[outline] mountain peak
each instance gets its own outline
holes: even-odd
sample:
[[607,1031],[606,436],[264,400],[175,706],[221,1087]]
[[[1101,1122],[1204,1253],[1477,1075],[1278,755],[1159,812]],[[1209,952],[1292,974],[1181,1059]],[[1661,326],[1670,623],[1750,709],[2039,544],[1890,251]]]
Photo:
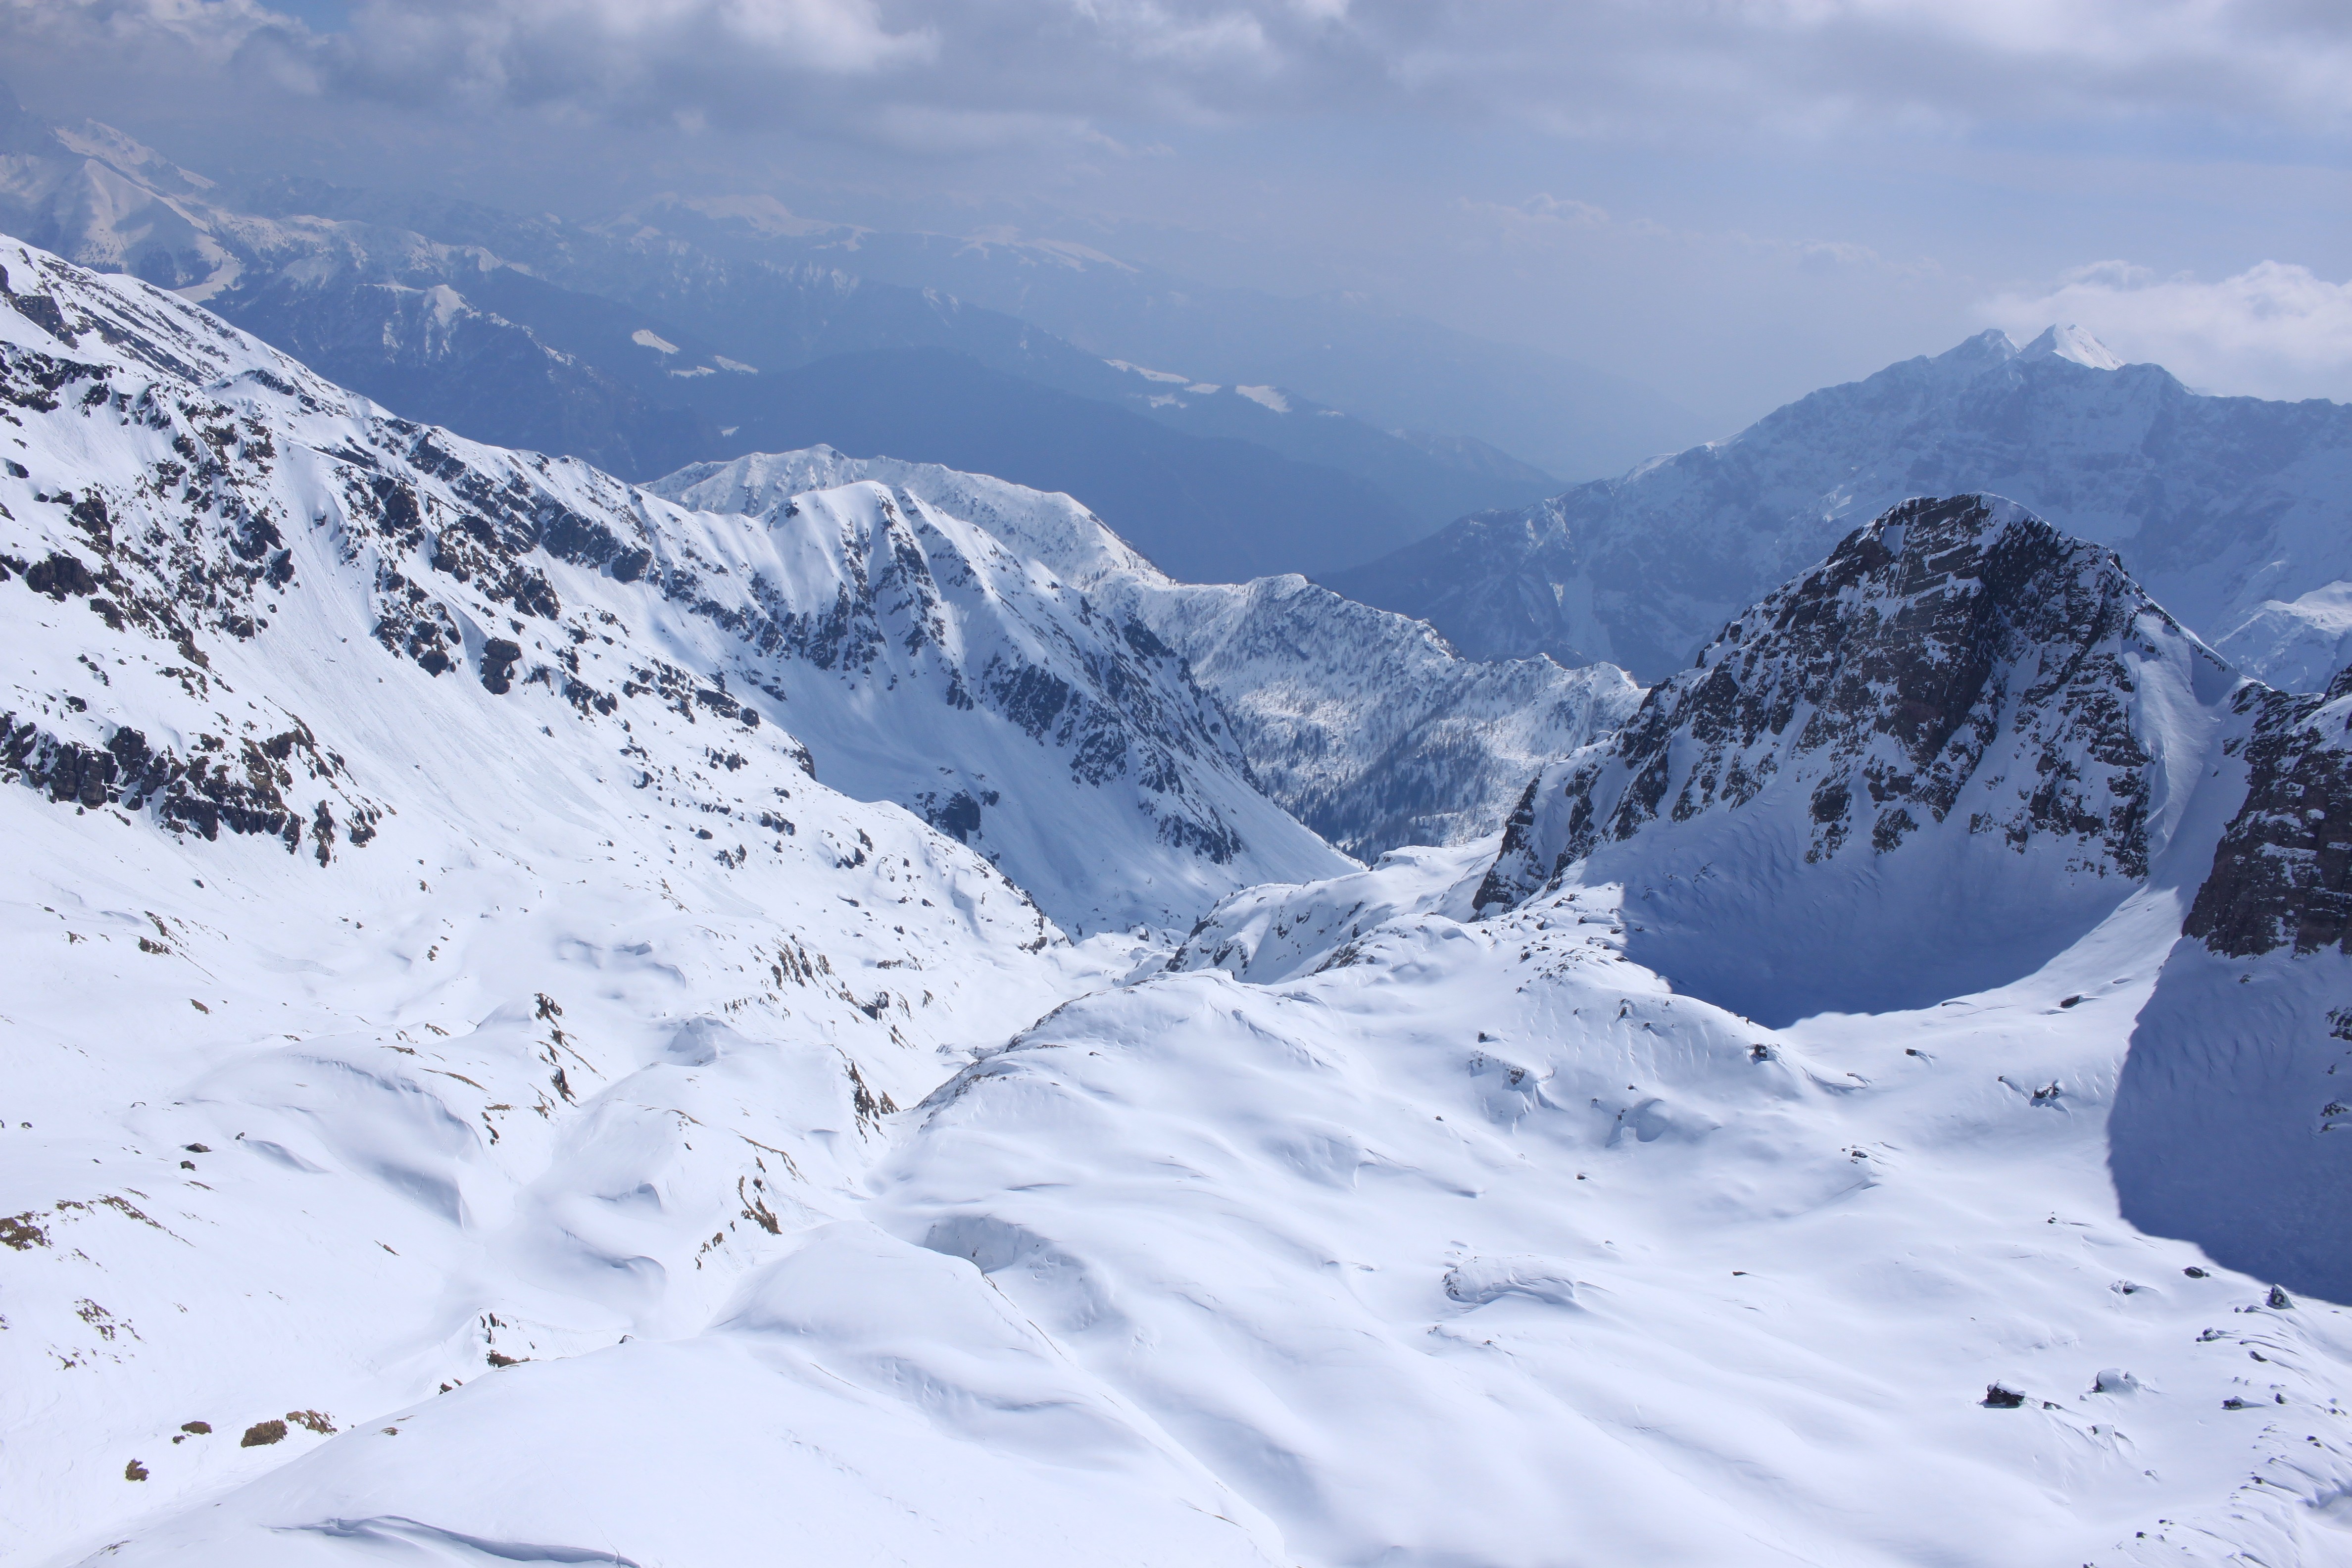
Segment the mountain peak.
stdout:
[[1884,1010],[2014,980],[2078,938],[2148,877],[2170,843],[2233,677],[2148,598],[2106,549],[2067,536],[2013,500],[1967,494],[1901,502],[1733,621],[1689,669],[1654,689],[1620,733],[1552,766],[1522,800],[1477,904],[1513,905],[1584,863],[1583,884],[1622,882],[1638,918],[1630,953],[1689,992],[1771,1023],[1825,1010]]
[[2113,370],[2122,368],[2126,362],[2084,329],[2073,324],[2060,325],[2052,324],[2017,353],[2020,360],[2057,357],[2096,370]]
[[0,79],[0,153],[25,153],[44,151],[50,130],[44,121],[25,109],[7,82]]

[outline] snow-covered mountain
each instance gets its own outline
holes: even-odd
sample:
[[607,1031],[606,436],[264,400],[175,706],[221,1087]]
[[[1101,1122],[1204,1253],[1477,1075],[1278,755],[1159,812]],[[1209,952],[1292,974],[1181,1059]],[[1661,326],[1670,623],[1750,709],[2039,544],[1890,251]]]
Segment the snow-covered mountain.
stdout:
[[1326,577],[1349,595],[1429,619],[1470,658],[1521,657],[1540,649],[1569,664],[1608,658],[1649,680],[1670,676],[1748,604],[1818,559],[1853,525],[1909,497],[1990,491],[2014,498],[2077,536],[2114,549],[2159,602],[2251,673],[2277,680],[2325,682],[2346,627],[2331,585],[2352,580],[2352,407],[2316,400],[2294,404],[2196,395],[2155,364],[2126,365],[2080,330],[2055,327],[2021,349],[1997,331],[1788,405],[1728,440],[1692,448],[1523,510],[1471,517],[1379,563]]
[[2205,879],[2135,1032],[2110,1122],[2111,1164],[2125,1214],[2146,1230],[2193,1240],[2224,1261],[2340,1300],[2352,1296],[2352,1233],[2344,1199],[2352,1171],[2349,1063],[2352,1059],[2352,669],[2346,669],[2321,694],[2295,696],[2250,685],[2238,700],[2253,726],[2231,750],[2225,770],[2242,782],[2243,803],[2222,836]]
[[[756,1472],[733,1508],[695,1510],[740,1553],[799,1494],[798,1529],[887,1552],[1055,1527],[1072,1556],[1119,1562],[1139,1523],[1200,1562],[1261,1562],[1249,1510],[1006,1312],[976,1277],[861,1225],[827,1236],[885,1124],[961,1057],[1134,962],[1111,938],[1076,948],[994,865],[897,805],[862,803],[810,776],[811,752],[779,720],[851,725],[873,755],[817,756],[849,775],[925,756],[921,790],[1000,786],[1034,826],[1069,846],[1111,835],[1066,892],[1151,908],[1257,875],[1253,863],[1339,864],[1250,791],[1195,721],[1209,710],[1147,641],[1080,609],[976,531],[867,486],[832,490],[797,531],[688,514],[576,465],[488,449],[387,417],[172,296],[12,245],[0,251],[0,565],[5,941],[9,949],[7,1159],[0,1162],[0,1391],[10,1561],[73,1561],[251,1479],[282,1489],[340,1430],[403,1447],[364,1460],[381,1483],[431,1434],[391,1414],[503,1368],[723,1327],[646,1366],[685,1426],[633,1480],[579,1469],[562,1491],[597,1514],[514,1535],[431,1505],[303,1512],[260,1550],[499,1555],[500,1542],[593,1538],[675,1510],[677,1476]],[[928,1357],[933,1391],[1017,1388],[1067,1415],[1060,1436],[1004,1447],[984,1417],[935,1427],[891,1380]],[[792,1258],[831,1296],[862,1274],[871,1296],[829,1331],[795,1302]],[[908,1463],[944,1478],[916,1510],[869,1500],[902,1490]],[[727,1401],[800,1417],[709,1435]],[[592,1441],[611,1414],[608,1389],[555,1425]],[[1204,850],[1223,810],[1275,841]]]
[[[2103,1164],[2107,1090],[2185,900],[2154,881],[2038,972],[1948,1007],[1764,1029],[1637,963],[1633,889],[1568,884],[1469,921],[1494,850],[1415,848],[1350,868],[1247,787],[1215,710],[1140,606],[1188,604],[1066,498],[804,453],[774,507],[748,470],[715,511],[390,418],[169,295],[10,246],[0,319],[0,652],[5,680],[0,934],[19,955],[0,1015],[10,1062],[0,1140],[0,1553],[35,1566],[560,1563],[726,1568],[785,1553],[845,1566],[1538,1568],[1590,1562],[2324,1566],[2344,1556],[2352,1318],[2126,1224]],[[2039,702],[2104,749],[2079,782],[2127,777],[2099,679],[2110,655],[2137,680],[2127,737],[2207,723],[2190,641],[2146,611],[2085,642],[2074,623],[2136,605],[2102,560],[2005,513],[1986,551],[2021,570],[1988,585],[1996,675],[2084,656]],[[1056,899],[1210,910],[1181,950],[1104,933],[1073,943],[979,849]],[[1950,632],[1969,593],[1884,595],[1868,566],[1853,595]],[[1270,627],[1326,601],[1281,583],[1219,592]],[[1360,668],[1422,633],[1391,617]],[[2086,863],[2132,840],[2079,832]],[[2148,799],[2150,860],[2172,805]]]
[[[1272,876],[1318,875],[1345,863],[1258,793],[1214,703],[1188,679],[1181,660],[1136,620],[1107,615],[1046,568],[945,510],[870,482],[829,489],[761,521],[691,514],[577,464],[497,451],[386,416],[185,304],[146,287],[110,283],[26,247],[6,250],[15,395],[44,423],[12,465],[11,552],[30,583],[97,606],[100,618],[188,640],[200,624],[268,646],[271,621],[318,594],[353,594],[368,636],[428,680],[476,681],[496,695],[539,688],[583,726],[623,729],[622,704],[653,700],[734,734],[784,724],[826,781],[865,799],[894,799],[982,850],[1072,929],[1185,924],[1223,891]],[[118,788],[170,817],[193,779],[221,779],[182,744],[152,763],[173,777]],[[130,718],[76,721],[102,747]],[[705,766],[724,768],[736,748],[714,742]],[[357,742],[325,735],[315,744],[348,752]]]
[[1256,780],[1269,796],[1347,853],[1368,858],[1409,844],[1454,844],[1495,831],[1533,771],[1623,721],[1641,691],[1613,665],[1563,669],[1547,658],[1481,663],[1462,658],[1425,625],[1352,602],[1293,574],[1220,586],[1174,584],[1073,499],[929,465],[852,458],[824,447],[690,467],[646,488],[695,510],[774,518],[807,489],[875,480],[976,522],[1023,553],[1045,563],[1118,616],[1132,617],[1187,660],[1191,677],[1220,700]]
[[1686,991],[1773,1023],[1821,1013],[1919,1006],[2028,975],[2087,933],[2172,860],[2240,679],[2138,588],[2109,550],[2067,537],[2011,501],[1969,496],[1905,502],[1848,535],[1825,560],[1734,620],[1691,668],[1652,689],[1622,731],[1547,768],[1515,813],[1478,906],[1509,907],[1547,884],[1621,884],[1632,928],[1627,952]]

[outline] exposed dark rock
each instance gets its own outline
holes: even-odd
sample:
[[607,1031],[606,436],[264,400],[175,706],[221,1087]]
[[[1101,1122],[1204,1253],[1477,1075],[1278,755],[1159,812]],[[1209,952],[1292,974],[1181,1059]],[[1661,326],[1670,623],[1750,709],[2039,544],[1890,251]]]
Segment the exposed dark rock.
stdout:
[[[2170,689],[2157,710],[2219,713],[2235,678],[2134,584],[2115,557],[1995,497],[1908,500],[1843,540],[1828,558],[1729,624],[1691,668],[1652,689],[1622,731],[1546,771],[1515,812],[1475,901],[1482,911],[1517,903],[1588,860],[1587,876],[1628,882],[1628,900],[1653,908],[1628,952],[1711,999],[1776,1024],[1829,1005],[1864,1010],[1916,1005],[2015,977],[2071,942],[2141,880],[2171,831],[2151,821],[2153,799],[2177,799],[2204,773],[2203,763],[2145,719],[2144,682]],[[1814,924],[1794,931],[1759,877],[1802,885]],[[1959,897],[1958,878],[1985,900],[1972,926],[1946,906]]]
[[25,573],[26,586],[61,603],[68,595],[86,595],[97,593],[98,584],[85,564],[72,555],[53,552],[49,556],[29,567]]
[[2352,954],[2352,739],[2346,734],[2352,710],[2332,711],[2352,690],[2352,669],[2346,670],[2323,695],[2294,696],[2251,685],[2238,698],[2240,710],[2255,713],[2253,729],[2242,750],[2249,774],[2246,799],[2217,847],[2210,874],[2199,891],[2183,929],[2219,953],[2246,958],[2284,947],[2303,955],[2331,946]]
[[521,658],[522,649],[515,642],[501,638],[489,638],[484,645],[480,671],[481,684],[493,694],[504,694],[511,689],[513,666]]

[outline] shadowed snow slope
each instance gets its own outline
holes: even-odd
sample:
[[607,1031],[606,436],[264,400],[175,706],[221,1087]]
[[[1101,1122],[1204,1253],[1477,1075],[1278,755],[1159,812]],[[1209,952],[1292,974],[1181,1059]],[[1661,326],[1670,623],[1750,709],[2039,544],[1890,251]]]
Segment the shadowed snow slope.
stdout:
[[2147,1230],[2192,1239],[2228,1262],[2338,1300],[2352,1299],[2352,1233],[2344,1195],[2352,1188],[2352,1077],[2338,1070],[2352,1060],[2352,671],[2344,671],[2323,695],[2294,697],[2250,686],[2240,698],[2255,724],[2228,770],[2244,778],[2245,802],[2222,837],[2180,938],[2137,1025],[2111,1123],[2113,1170],[2126,1215]]
[[1485,663],[1465,660],[1426,625],[1349,601],[1292,574],[1227,586],[1173,584],[1072,499],[929,465],[855,458],[821,447],[690,467],[647,488],[697,510],[777,517],[804,490],[867,479],[981,525],[1020,552],[1042,562],[1119,616],[1137,619],[1189,661],[1191,676],[1221,701],[1256,779],[1268,795],[1344,851],[1366,858],[1405,844],[1455,844],[1494,831],[1534,770],[1623,721],[1641,691],[1613,665],[1562,669],[1546,658]]
[[[1686,990],[1772,1022],[1820,1013],[1921,1005],[2028,973],[2095,926],[2152,875],[2174,876],[2172,851],[2224,722],[2236,676],[2139,591],[2109,552],[2066,537],[2009,501],[1975,496],[1905,503],[1845,539],[1826,561],[1737,619],[1691,669],[1652,690],[1624,731],[1546,770],[1514,816],[1479,907],[1512,903],[1548,882],[1622,883],[1633,927],[1630,952]],[[2178,869],[2192,885],[2203,873],[2206,838]]]
[[[2352,577],[2352,407],[2320,400],[2289,403],[2196,395],[2156,364],[2120,365],[2085,333],[2054,329],[2021,350],[1998,330],[1791,403],[1727,440],[1695,447],[1524,510],[1475,515],[1370,565],[1326,575],[1335,588],[1429,620],[1474,658],[1549,653],[1567,663],[1612,658],[1647,680],[1669,677],[1748,604],[1821,556],[1859,521],[1910,497],[1990,490],[2012,497],[2079,537],[2117,550],[2135,575],[2191,629],[2216,640],[2263,607]],[[2251,661],[2251,647],[2231,652],[2243,669],[2277,682],[2297,671]]]

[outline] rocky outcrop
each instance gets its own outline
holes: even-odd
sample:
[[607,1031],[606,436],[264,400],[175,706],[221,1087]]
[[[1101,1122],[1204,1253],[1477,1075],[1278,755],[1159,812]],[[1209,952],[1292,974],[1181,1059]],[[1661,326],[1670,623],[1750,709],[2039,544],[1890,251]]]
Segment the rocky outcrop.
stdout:
[[[1653,689],[1623,731],[1546,771],[1522,801],[1478,898],[1482,910],[1514,904],[1577,867],[1582,881],[1625,880],[1629,908],[1649,905],[1644,963],[1759,1016],[1936,999],[1998,981],[2078,934],[2145,879],[2171,840],[2234,676],[2133,583],[2111,552],[2070,538],[2010,501],[1966,496],[1906,502],[1846,537],[1827,559],[1733,621],[1690,669]],[[1964,919],[1952,912],[1966,890],[1983,900]]]
[[2184,926],[2185,935],[2230,958],[2251,958],[2284,949],[2301,957],[2330,949],[2352,955],[2352,668],[2346,668],[2317,696],[2296,696],[2252,686],[2241,696],[2240,707],[2254,713],[2253,731],[2242,745],[2248,783],[2245,802],[2221,839],[2210,874],[2199,891]]
[[2245,788],[2133,1036],[2109,1122],[2110,1164],[2126,1216],[2147,1230],[2196,1241],[2221,1263],[2338,1300],[2352,1300],[2352,1223],[2343,1195],[2352,1185],[2352,669],[2344,670],[2319,695],[2290,695],[2250,686],[2237,704],[2252,731],[2228,748]]

